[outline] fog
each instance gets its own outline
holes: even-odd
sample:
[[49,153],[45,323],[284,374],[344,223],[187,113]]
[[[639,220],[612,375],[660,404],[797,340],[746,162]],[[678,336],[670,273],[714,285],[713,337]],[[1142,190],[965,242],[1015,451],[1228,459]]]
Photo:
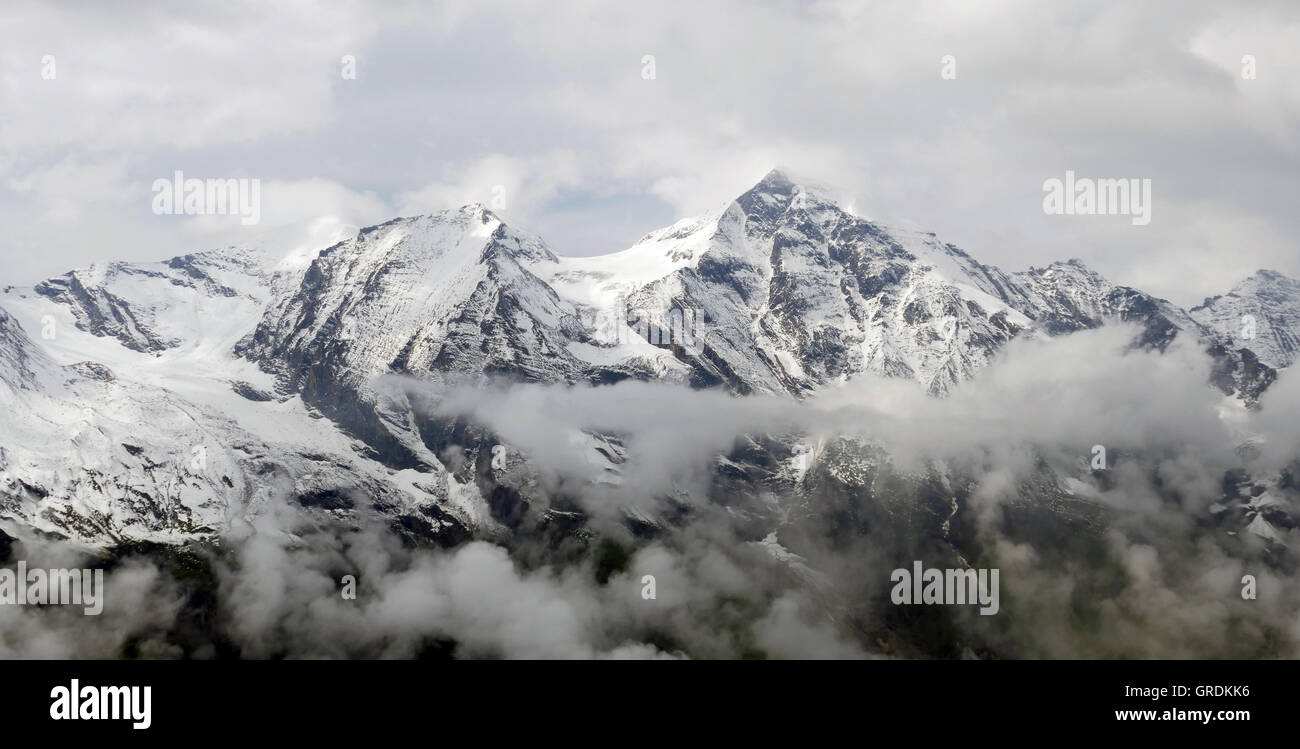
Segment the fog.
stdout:
[[[972,565],[999,568],[1002,606],[996,617],[954,610],[943,621],[965,650],[1008,657],[1294,657],[1300,654],[1300,600],[1293,530],[1272,545],[1245,528],[1220,524],[1226,471],[1245,471],[1283,503],[1295,503],[1297,490],[1280,477],[1300,452],[1300,378],[1287,371],[1252,413],[1207,386],[1209,362],[1194,346],[1177,343],[1163,354],[1132,348],[1135,329],[1115,326],[1054,339],[1013,341],[983,372],[945,398],[933,398],[913,383],[866,377],[802,402],[779,396],[741,396],[640,382],[598,387],[503,385],[447,387],[405,378],[397,381],[423,418],[462,418],[485,427],[541,478],[544,497],[561,490],[588,514],[594,552],[566,557],[540,539],[486,537],[449,550],[405,544],[377,515],[362,512],[354,524],[335,522],[299,507],[290,496],[229,529],[219,549],[204,550],[212,623],[191,632],[194,582],[153,556],[134,556],[110,568],[104,615],[84,618],[75,607],[0,607],[0,657],[111,657],[125,652],[144,657],[290,657],[715,658],[736,657],[859,658],[928,653],[878,645],[882,630],[908,644],[885,597],[892,568],[910,566],[881,528],[848,543],[817,537],[820,494],[760,497],[789,516],[771,527],[788,557],[771,554],[711,492],[718,458],[731,452],[742,435],[773,435],[818,445],[848,438],[883,448],[896,475],[944,475],[971,535],[958,546],[980,550]],[[1056,486],[1028,498],[1045,505],[1064,496],[1097,509],[1097,532],[1079,554],[1010,529],[1004,512],[1047,474]],[[668,500],[691,511],[650,538],[631,535],[624,524],[629,509],[661,519]],[[67,545],[23,539],[27,564],[78,564]],[[591,462],[591,444],[577,436],[617,436],[626,460],[613,466]],[[1243,575],[1256,577],[1257,599],[1242,598]],[[342,596],[343,575],[356,577],[356,599]],[[1107,466],[1094,471],[1094,445],[1106,448]],[[646,574],[654,577],[654,598],[644,597]],[[822,453],[814,451],[811,473],[821,470]],[[619,558],[601,568],[605,550]]]

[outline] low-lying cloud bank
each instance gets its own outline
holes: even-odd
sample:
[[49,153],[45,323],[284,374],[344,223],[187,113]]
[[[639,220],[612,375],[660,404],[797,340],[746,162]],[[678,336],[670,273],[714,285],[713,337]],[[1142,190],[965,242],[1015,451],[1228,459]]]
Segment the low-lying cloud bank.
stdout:
[[[140,556],[111,569],[104,615],[84,618],[63,607],[0,607],[0,657],[182,656],[615,658],[634,657],[858,657],[951,654],[919,642],[905,616],[888,602],[890,571],[910,564],[894,526],[874,526],[848,542],[827,530],[830,502],[889,504],[889,483],[849,491],[824,463],[824,445],[846,440],[884,448],[892,475],[946,491],[955,504],[950,520],[914,548],[942,548],[1000,570],[1002,610],[987,618],[952,606],[937,614],[942,634],[964,652],[1015,657],[1300,657],[1300,590],[1294,530],[1285,526],[1298,504],[1292,469],[1300,452],[1300,375],[1285,371],[1254,414],[1209,388],[1209,361],[1191,345],[1176,344],[1163,354],[1130,349],[1134,331],[1121,326],[1045,341],[1014,341],[984,372],[945,399],[931,398],[910,382],[865,378],[801,403],[778,397],[743,397],[636,381],[601,387],[505,386],[487,389],[398,381],[423,418],[463,418],[487,429],[591,518],[576,555],[537,539],[469,543],[450,550],[410,548],[373,517],[343,528],[288,502],[232,528],[220,552],[207,555],[196,577]],[[774,435],[778,444],[813,444],[810,478],[763,484],[781,551],[755,541],[746,512],[721,506],[713,495],[719,456],[732,454],[743,435]],[[652,538],[636,538],[622,523],[629,508],[650,516],[663,510],[666,497],[690,507],[688,516]],[[1231,512],[1267,512],[1279,523],[1273,542],[1230,520]],[[1227,476],[1248,477],[1250,510],[1224,510]],[[592,434],[615,438],[623,453],[609,481],[611,464],[592,460]],[[211,624],[177,625],[193,618],[195,588],[211,595]],[[1042,504],[1050,533],[1008,520],[1024,516],[1026,504]],[[60,545],[23,540],[28,560],[69,555]],[[356,576],[356,599],[340,595],[343,575]],[[1255,579],[1255,599],[1241,596],[1247,574]],[[1075,522],[1081,507],[1096,513],[1097,523]],[[1105,448],[1106,467],[1095,471],[1096,446]],[[1050,535],[1061,529],[1087,528],[1079,537]],[[653,575],[655,598],[645,598],[645,575]]]
[[[601,583],[594,581],[592,564],[522,569],[502,546],[476,540],[450,551],[410,548],[378,522],[349,530],[318,526],[287,504],[243,529],[225,554],[207,559],[211,577],[197,581],[180,577],[174,567],[137,556],[109,569],[104,614],[84,618],[79,607],[0,606],[0,658],[185,657],[411,658],[416,657],[505,658],[626,658],[735,657],[756,651],[771,657],[865,657],[861,649],[815,613],[809,596],[784,578],[759,549],[696,536],[678,545],[643,545]],[[196,613],[215,617],[210,629],[187,631],[196,584],[202,594],[214,596],[216,605]],[[75,565],[85,561],[44,545],[27,546],[28,556]],[[655,577],[655,598],[643,598],[645,574]],[[345,596],[347,574],[355,578],[355,597]]]

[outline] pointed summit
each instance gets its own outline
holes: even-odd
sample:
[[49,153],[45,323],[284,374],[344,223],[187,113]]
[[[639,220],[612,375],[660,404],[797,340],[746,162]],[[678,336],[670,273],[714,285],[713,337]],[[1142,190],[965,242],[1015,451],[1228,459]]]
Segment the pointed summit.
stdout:
[[818,182],[793,175],[786,169],[774,166],[756,184],[733,201],[752,219],[765,217],[769,220],[775,220],[789,209],[830,209],[847,214],[851,214],[839,202],[836,191]]
[[835,202],[828,197],[835,193],[834,189],[817,181],[795,173],[788,169],[781,167],[773,167],[752,187],[746,193],[763,193],[775,195],[789,195],[793,193],[802,193],[809,197],[815,195],[818,199],[827,202]]
[[503,219],[491,211],[487,206],[480,202],[472,202],[462,206],[457,210],[460,214],[477,220],[485,224],[495,221],[501,224],[505,223]]
[[1293,290],[1300,289],[1300,281],[1277,271],[1269,269],[1260,269],[1238,285],[1238,288],[1265,285],[1276,285]]
[[783,169],[779,167],[772,167],[755,185],[753,189],[765,188],[771,190],[776,190],[787,189],[795,184]]
[[1233,349],[1248,348],[1257,356],[1259,361],[1275,369],[1291,366],[1300,354],[1300,282],[1276,271],[1261,269],[1238,284],[1225,294],[1212,297],[1188,311],[1194,318],[1227,341]]

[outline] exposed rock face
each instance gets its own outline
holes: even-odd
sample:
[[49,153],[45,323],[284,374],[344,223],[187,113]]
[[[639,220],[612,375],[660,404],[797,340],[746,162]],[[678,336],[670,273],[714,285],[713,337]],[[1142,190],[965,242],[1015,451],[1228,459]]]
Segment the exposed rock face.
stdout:
[[1300,329],[1300,282],[1269,270],[1260,270],[1226,294],[1210,298],[1190,311],[1191,316],[1215,332],[1234,347],[1249,348],[1260,362],[1274,368],[1287,368],[1295,361],[1300,345],[1296,330]]
[[[433,387],[498,380],[569,385],[638,379],[802,398],[866,374],[905,378],[941,397],[974,376],[1016,336],[1061,336],[1121,320],[1141,326],[1135,345],[1163,351],[1179,335],[1205,347],[1215,358],[1214,384],[1251,404],[1294,359],[1300,330],[1300,284],[1267,270],[1189,312],[1138,290],[1113,284],[1075,260],[1008,274],[929,234],[893,229],[859,218],[815,190],[774,171],[717,214],[691,218],[649,234],[626,251],[593,258],[558,257],[541,241],[478,206],[388,221],[323,250],[306,267],[288,268],[240,248],[196,253],[161,263],[117,264],[74,271],[26,290],[8,290],[0,314],[0,392],[11,417],[0,427],[3,518],[91,544],[136,537],[168,543],[213,536],[280,496],[341,522],[376,509],[410,538],[453,543],[475,534],[533,533],[580,524],[581,513],[538,489],[535,466],[481,425],[424,414],[387,375],[414,377]],[[713,498],[744,512],[760,540],[791,510],[754,501],[777,490],[816,512],[819,523],[878,524],[887,516],[956,522],[951,497],[933,488],[959,476],[897,476],[877,447],[837,441],[804,471],[789,470],[797,436],[753,436],[718,461]],[[617,474],[626,450],[615,435],[586,434],[599,473]],[[1047,478],[1036,490],[1090,528],[1096,517]],[[58,329],[53,341],[30,338],[48,316]],[[664,518],[636,517],[638,532],[653,533]],[[1239,322],[1248,314],[1256,320],[1255,336],[1243,336]],[[902,509],[898,497],[922,498]]]
[[206,297],[242,298],[259,305],[265,304],[269,297],[270,275],[263,270],[257,257],[247,251],[231,248],[176,257],[166,262],[137,264],[117,263],[77,270],[35,285],[34,292],[68,306],[78,328],[95,335],[115,338],[124,346],[135,351],[155,353],[178,346],[187,331],[195,311],[194,299]]

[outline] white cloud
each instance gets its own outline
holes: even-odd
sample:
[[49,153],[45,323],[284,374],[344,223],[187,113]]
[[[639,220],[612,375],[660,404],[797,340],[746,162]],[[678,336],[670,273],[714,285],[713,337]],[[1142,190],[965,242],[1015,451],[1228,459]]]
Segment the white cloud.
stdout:
[[[91,260],[183,252],[188,226],[149,226],[152,216],[118,208],[111,190],[77,189],[35,179],[60,164],[120,164],[114,184],[132,186],[173,169],[286,181],[327,180],[405,213],[447,208],[467,200],[491,203],[493,186],[505,187],[507,219],[567,252],[611,251],[681,216],[715,209],[775,164],[842,188],[863,216],[928,228],[1008,271],[1078,256],[1118,280],[1189,306],[1263,266],[1300,276],[1300,256],[1294,252],[1300,57],[1290,43],[1300,12],[1284,1],[1231,9],[1210,1],[1163,6],[1103,3],[845,1],[755,7],[737,2],[640,4],[394,4],[377,11],[358,4],[256,6],[177,19],[158,8],[127,14],[87,8],[25,7],[7,17],[0,84],[5,100],[22,102],[0,121],[0,172],[32,192],[5,197],[24,206],[5,213],[11,229],[0,250],[12,254],[32,242],[55,246],[37,260],[0,269],[27,282]],[[1153,223],[1135,228],[1121,217],[1048,217],[1041,212],[1041,182],[1070,169],[1081,175],[1153,178]],[[339,58],[357,55],[358,79],[341,80]],[[40,79],[43,54],[58,57],[58,80]],[[1259,78],[1240,79],[1240,57],[1257,57]],[[940,79],[940,57],[956,56],[958,78]],[[645,53],[656,56],[656,79],[640,76]],[[54,217],[81,216],[80,228],[52,219],[46,207],[58,204]]]

